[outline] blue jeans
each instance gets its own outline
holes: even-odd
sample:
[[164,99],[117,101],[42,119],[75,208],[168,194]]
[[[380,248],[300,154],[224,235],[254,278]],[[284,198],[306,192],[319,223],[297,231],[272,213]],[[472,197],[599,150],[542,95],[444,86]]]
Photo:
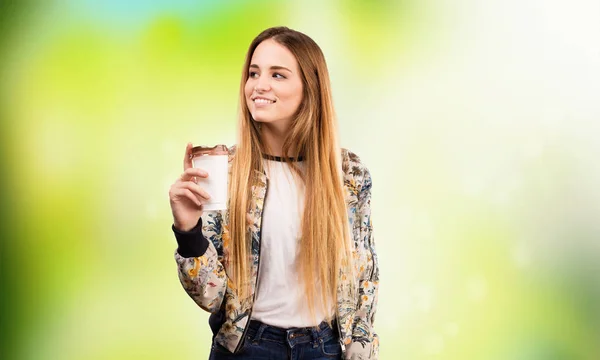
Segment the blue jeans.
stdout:
[[342,354],[337,327],[333,322],[333,329],[323,322],[316,328],[297,328],[285,329],[271,326],[255,320],[251,320],[242,346],[238,353],[233,354],[213,340],[210,356],[209,360],[219,360],[242,359],[247,360],[270,359],[286,359],[295,360],[308,359],[319,360],[342,359]]

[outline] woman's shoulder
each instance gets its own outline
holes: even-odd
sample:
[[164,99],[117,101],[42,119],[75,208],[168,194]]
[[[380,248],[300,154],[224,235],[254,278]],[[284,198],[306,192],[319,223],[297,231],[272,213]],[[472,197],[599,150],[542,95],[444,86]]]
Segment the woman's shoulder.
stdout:
[[[370,174],[368,169],[357,154],[346,148],[341,148],[341,154],[342,168],[344,173],[346,177],[350,176],[356,180],[366,178],[370,178]],[[236,154],[237,144],[228,147],[230,162]]]
[[350,166],[355,166],[366,169],[365,165],[357,154],[348,149],[344,148],[341,148],[342,162],[343,164],[346,163]]
[[342,157],[342,169],[344,173],[346,180],[353,180],[358,183],[361,184],[368,181],[370,184],[370,173],[367,167],[361,160],[359,156],[355,153],[345,148],[341,149]]
[[360,158],[357,154],[346,148],[341,148],[342,157],[343,161],[348,161],[358,165],[362,165],[361,159]]

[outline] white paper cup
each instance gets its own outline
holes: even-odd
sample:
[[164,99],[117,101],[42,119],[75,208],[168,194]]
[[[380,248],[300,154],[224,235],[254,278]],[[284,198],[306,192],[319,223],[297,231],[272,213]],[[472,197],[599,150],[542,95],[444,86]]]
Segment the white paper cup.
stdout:
[[197,184],[203,188],[211,197],[208,201],[203,202],[202,211],[208,211],[225,210],[227,206],[228,192],[228,153],[226,145],[218,145],[212,148],[199,146],[192,149],[192,160],[194,168],[200,168],[204,170],[209,174],[207,178],[197,177]]

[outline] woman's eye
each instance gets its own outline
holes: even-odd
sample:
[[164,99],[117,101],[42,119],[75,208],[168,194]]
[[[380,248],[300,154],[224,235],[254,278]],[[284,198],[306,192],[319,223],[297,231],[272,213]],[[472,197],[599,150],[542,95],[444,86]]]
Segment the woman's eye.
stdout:
[[250,78],[254,78],[259,75],[255,72],[250,72],[249,75]]
[[278,73],[274,73],[273,76],[274,78],[281,79],[285,79],[285,76],[282,75]]

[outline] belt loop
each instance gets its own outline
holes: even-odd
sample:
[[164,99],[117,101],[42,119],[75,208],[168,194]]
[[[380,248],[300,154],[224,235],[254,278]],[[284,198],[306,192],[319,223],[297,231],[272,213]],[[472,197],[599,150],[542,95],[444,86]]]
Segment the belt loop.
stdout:
[[318,341],[319,337],[320,328],[311,327],[311,333],[313,340],[314,341]]
[[318,327],[312,327],[310,328],[312,337],[312,345],[315,349],[319,347],[322,341],[322,340],[319,335],[320,330],[320,326],[316,326]]
[[253,342],[258,342],[261,338],[264,331],[268,325],[264,323],[261,322],[260,324],[261,324],[256,333],[254,337]]

